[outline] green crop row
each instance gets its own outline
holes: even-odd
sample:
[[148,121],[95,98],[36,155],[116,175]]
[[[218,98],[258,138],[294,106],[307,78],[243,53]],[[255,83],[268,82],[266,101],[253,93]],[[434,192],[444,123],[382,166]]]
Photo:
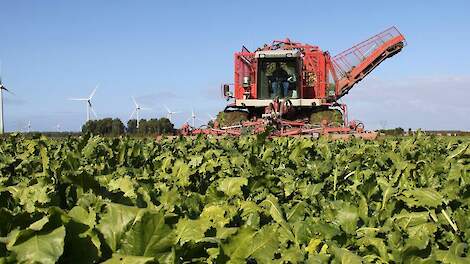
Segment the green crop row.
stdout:
[[352,140],[331,142],[325,139],[287,138],[266,139],[262,136],[235,138],[176,138],[157,141],[152,139],[110,138],[85,136],[56,141],[45,137],[27,139],[15,134],[0,141],[0,263],[245,263],[469,263],[470,225],[470,140],[433,137],[418,133],[412,137],[388,138],[377,141]]

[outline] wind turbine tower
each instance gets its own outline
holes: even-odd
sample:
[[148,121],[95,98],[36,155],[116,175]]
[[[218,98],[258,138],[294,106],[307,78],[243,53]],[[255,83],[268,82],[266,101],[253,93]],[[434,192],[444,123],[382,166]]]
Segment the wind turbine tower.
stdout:
[[95,89],[92,92],[89,97],[85,98],[69,98],[69,100],[80,101],[85,101],[86,103],[86,114],[87,114],[86,119],[87,123],[90,119],[90,111],[96,117],[94,118],[99,118],[94,110],[92,103],[92,101],[91,101],[98,87],[98,84]]
[[196,119],[202,122],[205,122],[199,118],[197,118],[196,113],[195,115],[194,109],[192,109],[190,118],[187,119],[185,123],[188,123],[189,120],[193,121],[192,122],[192,127],[196,127]]
[[4,124],[3,105],[3,91],[9,92],[12,93],[3,85],[2,78],[2,64],[0,60],[0,134],[3,134],[4,132]]
[[150,108],[143,107],[138,104],[134,97],[132,97],[132,99],[134,103],[135,107],[132,113],[131,114],[129,119],[132,119],[135,114],[137,122],[137,123],[136,127],[139,128],[139,121],[140,119],[139,114],[140,110],[150,110]]
[[172,119],[172,116],[175,114],[181,113],[179,112],[172,111],[166,106],[164,106],[167,111],[167,117],[171,123]]

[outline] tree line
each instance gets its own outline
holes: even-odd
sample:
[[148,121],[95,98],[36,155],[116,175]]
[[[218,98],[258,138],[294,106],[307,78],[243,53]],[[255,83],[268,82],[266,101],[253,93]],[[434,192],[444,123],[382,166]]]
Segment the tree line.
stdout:
[[175,129],[173,125],[168,118],[163,117],[161,118],[155,118],[147,120],[145,119],[140,119],[138,123],[136,119],[132,119],[127,122],[127,126],[118,118],[107,118],[95,120],[90,120],[85,123],[82,127],[82,133],[89,133],[103,135],[110,135],[114,136],[126,134],[147,135],[151,134],[162,135],[169,135],[175,133]]

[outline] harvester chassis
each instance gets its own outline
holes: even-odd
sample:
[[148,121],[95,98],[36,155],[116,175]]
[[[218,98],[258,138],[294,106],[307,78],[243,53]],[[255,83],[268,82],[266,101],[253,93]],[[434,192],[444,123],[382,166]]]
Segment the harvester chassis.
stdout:
[[[284,106],[289,105],[288,100],[284,101],[280,104],[278,100],[273,100],[269,107],[270,111],[265,111],[261,118],[256,118],[256,115],[253,119],[226,126],[220,126],[216,120],[212,127],[204,126],[206,127],[195,128],[186,123],[181,129],[181,133],[186,136],[193,135],[234,136],[267,133],[267,137],[303,136],[307,136],[316,138],[322,136],[328,136],[334,138],[340,138],[344,139],[354,137],[369,139],[375,139],[378,133],[365,131],[363,123],[355,120],[348,122],[346,105],[342,104],[330,104],[324,105],[330,107],[338,107],[342,110],[344,119],[342,126],[336,126],[324,120],[319,124],[311,124],[308,119],[294,120],[289,120],[282,117],[288,114],[290,109]],[[237,112],[250,113],[248,108],[229,105],[224,112]],[[293,106],[290,111],[295,110]]]

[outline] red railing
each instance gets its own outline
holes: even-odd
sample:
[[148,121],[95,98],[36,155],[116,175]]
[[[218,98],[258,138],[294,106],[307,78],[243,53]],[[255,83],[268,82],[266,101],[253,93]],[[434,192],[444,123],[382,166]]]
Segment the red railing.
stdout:
[[384,31],[354,46],[348,49],[333,57],[332,60],[336,73],[339,78],[345,77],[351,70],[369,57],[376,49],[380,48],[383,44],[389,40],[402,35],[395,27],[390,27]]

